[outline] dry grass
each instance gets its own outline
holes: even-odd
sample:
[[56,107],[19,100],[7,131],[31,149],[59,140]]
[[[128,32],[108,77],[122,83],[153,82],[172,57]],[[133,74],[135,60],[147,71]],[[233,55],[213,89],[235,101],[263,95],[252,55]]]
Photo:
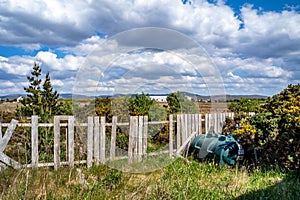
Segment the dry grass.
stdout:
[[19,105],[20,108],[21,104],[22,103],[14,102],[4,102],[0,104],[0,112],[6,112],[11,113],[15,112],[15,111]]
[[299,199],[300,195],[300,185],[299,178],[293,174],[276,171],[269,171],[257,170],[252,173],[236,168],[231,169],[225,168],[220,168],[210,163],[201,163],[194,161],[187,163],[181,159],[177,159],[170,165],[155,172],[142,174],[136,174],[126,173],[114,170],[102,165],[94,166],[88,169],[84,166],[78,166],[74,168],[63,167],[56,171],[51,168],[29,169],[25,169],[17,171],[10,169],[0,172],[0,199],[258,199],[262,198],[277,199]]

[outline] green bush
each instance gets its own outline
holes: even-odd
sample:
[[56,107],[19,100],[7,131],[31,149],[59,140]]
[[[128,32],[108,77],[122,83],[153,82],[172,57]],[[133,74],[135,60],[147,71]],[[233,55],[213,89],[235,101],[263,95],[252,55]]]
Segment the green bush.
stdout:
[[[280,167],[286,169],[299,169],[300,161],[299,163],[300,147],[300,84],[295,85],[290,85],[285,89],[272,97],[267,99],[266,103],[259,108],[256,115],[248,119],[248,123],[253,126],[256,130],[254,137],[250,140],[248,140],[248,143],[260,149],[260,153],[259,164],[272,168]],[[253,137],[253,132],[247,132],[239,138],[242,140],[247,137],[248,139],[251,134]]]
[[299,163],[300,153],[300,84],[295,85],[290,85],[280,93],[273,96],[272,98],[268,98],[266,103],[260,109],[259,113],[248,120],[257,130],[257,135],[256,139],[257,145],[261,147],[263,151],[262,158],[263,163],[272,167],[274,166],[278,166],[289,169],[294,169],[299,168],[300,162]]

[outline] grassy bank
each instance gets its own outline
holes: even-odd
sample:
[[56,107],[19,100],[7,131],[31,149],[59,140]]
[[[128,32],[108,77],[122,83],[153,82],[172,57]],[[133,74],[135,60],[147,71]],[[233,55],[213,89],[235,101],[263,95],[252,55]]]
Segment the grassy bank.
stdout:
[[73,168],[61,168],[56,172],[52,168],[26,169],[17,171],[8,168],[0,173],[0,199],[107,199],[300,199],[300,184],[299,177],[292,173],[285,173],[278,170],[272,171],[256,170],[250,173],[244,170],[238,169],[219,168],[211,164],[201,163],[194,161],[187,163],[179,158],[172,164],[165,168],[152,173],[144,174],[133,174],[125,173],[100,165],[87,169],[85,166]]

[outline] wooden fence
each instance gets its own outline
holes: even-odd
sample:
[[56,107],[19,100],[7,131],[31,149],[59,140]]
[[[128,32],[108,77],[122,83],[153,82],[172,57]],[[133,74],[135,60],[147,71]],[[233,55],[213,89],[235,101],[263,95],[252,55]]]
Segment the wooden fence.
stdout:
[[[129,122],[119,122],[116,116],[112,116],[112,123],[107,123],[104,117],[87,117],[87,123],[77,123],[74,116],[54,116],[54,123],[38,123],[38,116],[31,116],[31,123],[20,123],[16,120],[12,120],[11,123],[0,123],[0,165],[1,162],[14,168],[29,167],[54,166],[55,171],[62,165],[68,165],[72,167],[76,164],[87,164],[88,168],[94,163],[106,163],[104,162],[120,159],[128,159],[128,162],[140,161],[153,154],[147,152],[148,127],[152,125],[168,124],[169,130],[168,140],[169,140],[168,150],[160,152],[168,154],[172,157],[179,153],[189,140],[196,135],[202,133],[207,133],[210,129],[220,133],[226,117],[234,117],[233,113],[215,113],[213,114],[180,114],[176,115],[176,119],[173,119],[173,115],[169,115],[169,120],[165,121],[148,121],[148,116],[131,116]],[[9,141],[12,135],[14,130],[17,126],[31,128],[31,163],[23,165],[14,160],[3,153],[5,148]],[[54,137],[53,162],[47,163],[43,163],[39,162],[39,127],[53,127]],[[86,160],[75,160],[74,139],[75,127],[86,127],[86,141],[84,141],[86,149]],[[129,138],[127,156],[116,156],[116,147],[117,127],[127,126],[129,131],[128,136]],[[66,127],[66,161],[61,160],[61,127]],[[107,138],[106,127],[110,127],[111,131],[109,139]],[[4,136],[2,133],[2,127],[7,127]]]

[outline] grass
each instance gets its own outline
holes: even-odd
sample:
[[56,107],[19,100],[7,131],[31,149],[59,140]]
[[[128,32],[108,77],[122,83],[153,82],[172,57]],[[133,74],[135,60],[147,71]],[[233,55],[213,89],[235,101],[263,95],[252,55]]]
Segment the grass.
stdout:
[[292,173],[285,173],[279,170],[256,170],[250,173],[244,170],[235,168],[231,169],[225,168],[220,168],[210,163],[200,163],[192,160],[188,163],[181,159],[177,159],[170,165],[162,169],[151,173],[137,174],[127,173],[115,170],[103,165],[94,166],[88,169],[84,166],[79,166],[75,168],[63,167],[56,171],[51,168],[27,169],[20,170],[6,169],[0,173],[0,199],[300,199],[300,184],[299,177]]

